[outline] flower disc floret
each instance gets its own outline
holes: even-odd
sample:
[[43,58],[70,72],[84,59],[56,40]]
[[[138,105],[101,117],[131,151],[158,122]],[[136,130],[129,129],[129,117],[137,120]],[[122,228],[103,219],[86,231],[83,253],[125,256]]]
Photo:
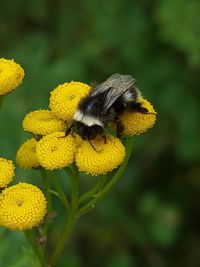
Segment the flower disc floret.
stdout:
[[12,182],[14,175],[15,175],[14,170],[15,168],[13,162],[10,160],[8,160],[4,158],[0,157],[0,188],[6,187],[10,182]]
[[33,111],[27,114],[24,119],[22,124],[24,130],[35,134],[38,135],[46,135],[55,132],[61,131],[65,131],[67,127],[66,123],[61,119],[57,118],[50,110],[44,110],[40,109],[40,110]]
[[25,74],[24,75],[24,71],[21,66],[12,60],[1,58],[0,61],[0,95],[4,95],[10,92],[16,88],[17,86],[21,84]]
[[140,134],[146,131],[154,125],[156,120],[156,113],[151,103],[144,99],[143,98],[140,102],[142,107],[147,109],[149,113],[145,114],[138,112],[131,112],[125,111],[120,117],[121,122],[124,127],[124,131],[123,134],[127,136],[139,135]]
[[30,229],[40,224],[44,217],[46,212],[46,207],[47,205],[46,200],[41,190],[37,187],[33,185],[25,183],[19,183],[19,184],[9,187],[3,190],[0,196],[0,225],[12,230],[25,230]]
[[39,163],[37,159],[36,152],[36,147],[38,143],[38,142],[36,139],[32,138],[22,144],[18,150],[16,156],[16,161],[17,163],[20,167],[25,169],[37,167],[39,166]]
[[[75,156],[75,160],[76,164],[80,171],[85,172],[92,175],[96,175],[105,174],[111,171],[119,166],[123,162],[125,155],[125,148],[119,139],[111,135],[107,135],[106,140],[106,144],[103,138],[99,136],[95,139],[91,141],[92,145],[86,140],[82,142],[77,151]],[[94,147],[93,149],[92,144]]]
[[74,138],[70,135],[66,136],[64,132],[58,132],[51,134],[47,135],[41,139],[38,143],[36,150],[37,157],[39,162],[41,166],[48,170],[59,169],[66,167],[72,163],[73,163],[74,159],[75,150],[76,146],[76,142]]
[[50,102],[49,106],[53,113],[58,117],[64,120],[69,121],[72,119],[74,114],[81,99],[86,96],[89,92],[91,88],[90,86],[81,82],[75,82],[73,81],[69,83],[65,83],[60,85],[52,91],[51,90]]

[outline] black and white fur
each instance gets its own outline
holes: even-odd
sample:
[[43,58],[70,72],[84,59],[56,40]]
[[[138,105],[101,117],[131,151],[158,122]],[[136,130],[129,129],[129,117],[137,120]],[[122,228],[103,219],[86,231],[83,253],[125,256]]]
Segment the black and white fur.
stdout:
[[129,75],[125,75],[115,74],[110,76],[106,81],[95,87],[90,91],[89,95],[82,99],[79,104],[76,112],[73,118],[72,125],[68,128],[68,133],[72,127],[73,127],[76,132],[84,139],[90,140],[94,139],[98,135],[99,135],[105,138],[104,132],[104,128],[111,122],[116,123],[116,128],[118,137],[123,133],[123,127],[119,120],[119,115],[126,110],[135,111],[145,113],[148,111],[141,107],[141,105],[138,101],[138,98],[142,95],[138,89],[135,85],[135,79]]

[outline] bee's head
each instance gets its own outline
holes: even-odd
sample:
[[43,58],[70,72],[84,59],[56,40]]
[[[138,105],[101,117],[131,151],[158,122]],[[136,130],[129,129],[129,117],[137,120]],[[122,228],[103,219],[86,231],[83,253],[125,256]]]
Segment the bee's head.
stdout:
[[98,135],[103,135],[104,133],[104,128],[98,125],[88,126],[82,123],[77,121],[76,124],[76,132],[85,140],[89,140],[96,139],[94,138]]

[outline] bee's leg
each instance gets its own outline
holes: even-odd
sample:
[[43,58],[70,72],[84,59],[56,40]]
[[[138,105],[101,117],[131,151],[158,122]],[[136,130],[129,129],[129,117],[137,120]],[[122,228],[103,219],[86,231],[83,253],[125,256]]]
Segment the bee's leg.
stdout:
[[[68,136],[69,135],[71,131],[71,127],[67,129],[65,133],[65,136]],[[73,134],[73,133],[72,132],[72,134]]]
[[63,138],[67,137],[72,131],[72,135],[73,137],[72,126],[71,126],[68,128],[67,129],[65,132],[65,135],[58,138]]
[[118,120],[116,123],[116,127],[117,135],[118,138],[122,135],[124,130],[124,126],[122,125],[121,121]]
[[68,136],[72,131],[72,135],[74,138],[72,128],[73,127],[73,123],[69,123],[68,127],[65,133],[65,136]]
[[105,134],[101,135],[101,136],[104,140],[104,144],[108,143],[107,142],[107,139]]
[[138,103],[130,102],[128,103],[127,104],[127,109],[133,112],[138,112],[144,114],[149,114],[148,109],[147,109],[143,107],[142,107],[141,103]]

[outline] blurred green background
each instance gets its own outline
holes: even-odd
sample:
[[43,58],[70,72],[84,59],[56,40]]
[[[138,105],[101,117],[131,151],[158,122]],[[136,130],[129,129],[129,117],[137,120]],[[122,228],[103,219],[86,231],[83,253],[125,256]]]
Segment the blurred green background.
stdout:
[[[143,94],[154,106],[158,114],[157,122],[154,128],[135,139],[134,151],[126,172],[116,187],[97,205],[96,209],[79,220],[65,254],[60,261],[59,267],[166,267],[170,266],[193,267],[200,267],[200,111],[199,105],[200,93],[199,87],[200,77],[200,26],[199,22],[200,4],[199,0],[159,0],[155,1],[111,0],[104,1],[86,0],[61,1],[28,0],[0,1],[0,57],[13,58],[22,65],[27,73],[22,86],[12,93],[6,96],[0,116],[0,156],[14,160],[18,146],[29,136],[21,128],[22,119],[28,111],[48,107],[49,92],[60,83],[73,80],[89,83],[102,81],[113,73],[131,74],[136,77],[137,83]],[[20,267],[35,266],[31,259],[32,253],[22,233],[0,229],[0,267]],[[28,171],[17,169],[16,181],[28,181],[32,183],[40,184],[40,178],[37,171]],[[61,217],[61,208],[57,202],[54,207],[58,210],[58,217],[54,227],[59,232]],[[81,182],[85,186],[94,183],[91,178]],[[62,178],[64,184],[68,183]]]

